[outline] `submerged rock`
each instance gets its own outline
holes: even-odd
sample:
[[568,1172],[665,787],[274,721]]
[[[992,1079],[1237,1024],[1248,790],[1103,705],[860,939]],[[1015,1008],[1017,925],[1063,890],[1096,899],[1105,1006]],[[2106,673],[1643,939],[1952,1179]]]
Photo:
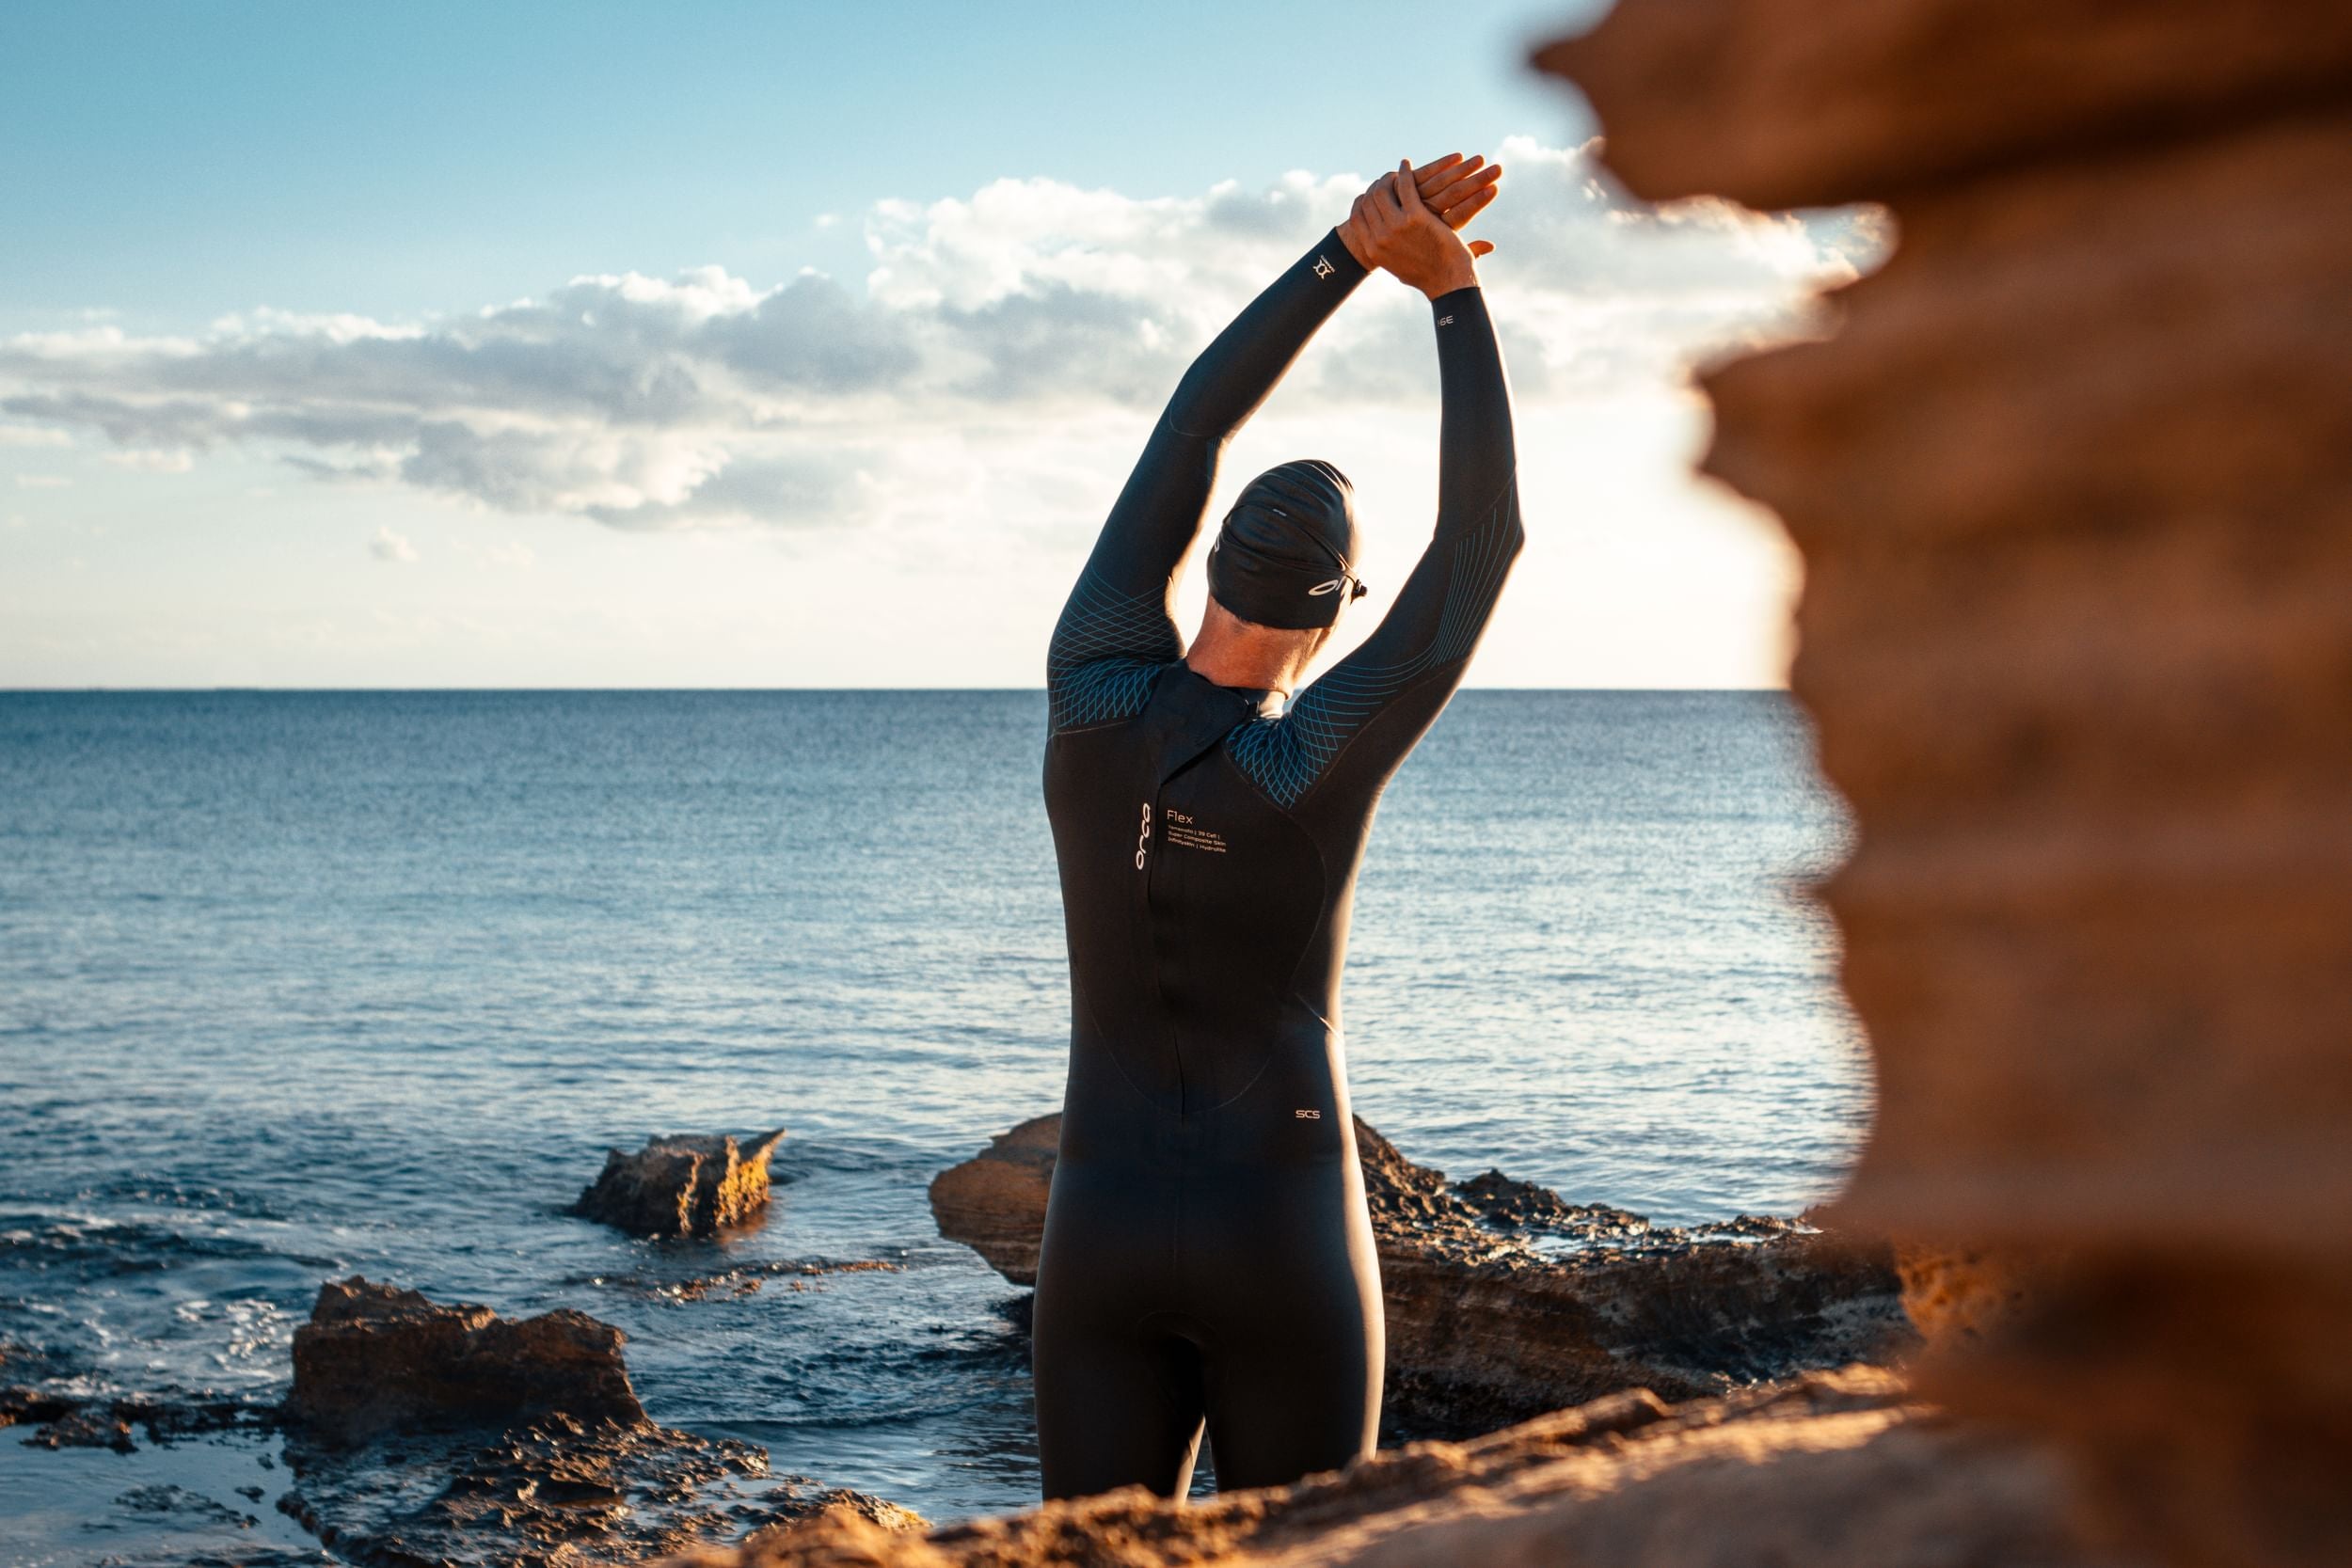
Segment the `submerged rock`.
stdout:
[[500,1318],[486,1306],[436,1304],[420,1293],[353,1278],[323,1285],[310,1322],[295,1330],[293,1340],[294,1382],[282,1412],[288,1424],[321,1443],[351,1445],[396,1428],[515,1424],[554,1415],[630,1426],[645,1421],[620,1352],[625,1337],[617,1328],[567,1307],[516,1322]]
[[115,1413],[107,1402],[94,1402],[67,1408],[36,1427],[33,1434],[23,1440],[28,1446],[56,1449],[76,1448],[105,1449],[126,1454],[136,1451],[130,1420]]
[[676,1303],[743,1297],[758,1293],[770,1280],[782,1279],[787,1291],[801,1291],[821,1288],[811,1283],[828,1276],[882,1272],[899,1272],[905,1265],[883,1259],[832,1260],[786,1259],[749,1262],[707,1275],[647,1274],[578,1275],[564,1283],[596,1286]]
[[266,1427],[275,1417],[275,1408],[250,1400],[165,1390],[152,1393],[101,1395],[79,1391],[99,1379],[95,1369],[29,1346],[0,1343],[0,1370],[33,1381],[0,1386],[0,1428],[24,1427],[24,1446],[47,1449],[103,1448],[128,1454],[136,1450],[135,1429],[151,1444],[167,1444],[187,1437]]
[[1645,1392],[1623,1393],[1465,1443],[1422,1442],[1280,1488],[1229,1494],[1185,1505],[1156,1499],[1137,1486],[1007,1517],[976,1519],[914,1535],[886,1530],[843,1511],[729,1550],[700,1550],[672,1568],[1172,1568],[1196,1564],[1408,1568],[1505,1568],[1571,1562],[1589,1568],[1744,1568],[1766,1562],[1836,1568],[2002,1563],[2007,1568],[2090,1568],[2095,1563],[2066,1517],[2058,1471],[2042,1451],[1955,1429],[1905,1402],[1900,1384],[1885,1372],[1858,1369],[1672,1408]]
[[[1382,1275],[1388,1344],[1383,1439],[1470,1436],[1618,1391],[1645,1387],[1668,1400],[1691,1399],[1815,1369],[1888,1358],[1915,1344],[1891,1254],[1785,1220],[1744,1216],[1718,1227],[1661,1227],[1624,1210],[1568,1204],[1548,1190],[1490,1172],[1456,1187],[1438,1171],[1413,1164],[1359,1118],[1355,1125]],[[1059,1117],[1026,1121],[932,1183],[932,1206],[944,1236],[970,1244],[1014,1283],[1033,1284]]]
[[771,1197],[770,1160],[786,1130],[780,1128],[745,1143],[727,1135],[658,1137],[633,1154],[611,1148],[603,1172],[579,1197],[569,1212],[646,1238],[713,1236],[723,1229],[748,1225],[762,1215]]

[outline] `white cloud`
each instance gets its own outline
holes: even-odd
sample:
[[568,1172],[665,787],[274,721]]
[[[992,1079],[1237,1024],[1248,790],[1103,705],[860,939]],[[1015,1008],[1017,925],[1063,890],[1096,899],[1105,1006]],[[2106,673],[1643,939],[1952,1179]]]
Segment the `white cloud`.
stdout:
[[[0,413],[43,440],[93,430],[123,449],[112,462],[181,472],[197,451],[230,443],[270,451],[314,479],[420,489],[509,514],[572,515],[631,530],[739,523],[799,527],[962,515],[964,526],[1026,527],[1023,505],[1097,510],[1128,461],[1132,425],[1166,396],[1189,358],[1266,277],[1343,214],[1360,178],[1294,173],[1261,190],[1222,183],[1196,197],[1143,199],[1042,180],[999,180],[961,199],[876,202],[862,217],[872,269],[856,288],[808,272],[769,288],[708,265],[664,279],[630,273],[580,276],[545,293],[425,325],[262,309],[220,318],[199,338],[134,337],[114,322],[0,341]],[[1475,230],[1499,245],[1485,270],[1523,407],[1672,380],[1694,355],[1799,325],[1808,291],[1852,276],[1883,243],[1864,215],[1767,216],[1704,200],[1653,212],[1627,201],[1599,176],[1590,148],[1553,149],[1518,138],[1504,145],[1505,192]],[[1381,278],[1334,324],[1296,381],[1300,393],[1331,408],[1428,408],[1435,389],[1420,301]],[[1069,432],[1080,428],[1118,433],[1073,455]]]
[[66,431],[55,428],[0,425],[0,448],[65,447],[72,445],[72,436]]
[[145,472],[176,474],[189,472],[193,467],[193,454],[183,450],[134,450],[103,454],[107,463],[119,467]]
[[410,541],[389,527],[379,527],[369,546],[370,551],[379,561],[395,564],[406,564],[416,562],[419,554]]
[[73,481],[68,476],[40,473],[20,473],[15,476],[15,483],[21,489],[59,489],[72,487]]

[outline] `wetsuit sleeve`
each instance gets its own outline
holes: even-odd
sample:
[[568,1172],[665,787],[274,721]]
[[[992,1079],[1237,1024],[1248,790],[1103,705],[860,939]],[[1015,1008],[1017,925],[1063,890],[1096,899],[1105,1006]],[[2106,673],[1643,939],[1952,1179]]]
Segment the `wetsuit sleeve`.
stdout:
[[1460,682],[1523,540],[1507,385],[1483,293],[1470,286],[1432,301],[1441,371],[1442,416],[1438,515],[1431,542],[1378,627],[1359,647],[1306,689],[1281,717],[1237,731],[1230,746],[1243,770],[1278,804],[1292,808],[1311,796],[1355,802],[1376,793],[1435,720]]
[[1141,708],[1157,670],[1180,656],[1183,646],[1168,605],[1175,574],[1200,526],[1225,443],[1263,402],[1315,332],[1367,275],[1333,230],[1265,289],[1197,358],[1179,385],[1111,512],[1054,631],[1046,662],[1055,732],[1125,717]]

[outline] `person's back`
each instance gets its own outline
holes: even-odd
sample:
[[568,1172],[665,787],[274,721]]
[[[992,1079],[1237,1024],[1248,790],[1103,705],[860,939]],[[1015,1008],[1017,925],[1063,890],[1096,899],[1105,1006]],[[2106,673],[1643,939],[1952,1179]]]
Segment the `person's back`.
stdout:
[[[1377,1423],[1381,1354],[1377,1271],[1356,1155],[1341,1039],[1340,988],[1356,876],[1380,789],[1454,690],[1520,542],[1506,390],[1483,298],[1473,284],[1433,296],[1445,389],[1439,519],[1431,546],[1374,636],[1282,710],[1276,692],[1217,685],[1184,662],[1166,598],[1206,501],[1220,447],[1366,270],[1333,233],[1272,287],[1201,356],[1169,405],[1066,609],[1048,658],[1052,721],[1043,779],[1062,881],[1072,966],[1073,1054],[1035,1309],[1037,1386],[1047,1496],[1073,1496],[1140,1481],[1167,1494],[1184,1485],[1205,1412],[1221,1485],[1271,1485],[1363,1452]],[[1280,626],[1326,626],[1356,588],[1347,562],[1294,574],[1277,558],[1251,578],[1230,566],[1231,594]],[[1273,471],[1274,514],[1301,483],[1345,495],[1335,470],[1309,463]],[[1281,594],[1296,593],[1303,619],[1282,619]]]

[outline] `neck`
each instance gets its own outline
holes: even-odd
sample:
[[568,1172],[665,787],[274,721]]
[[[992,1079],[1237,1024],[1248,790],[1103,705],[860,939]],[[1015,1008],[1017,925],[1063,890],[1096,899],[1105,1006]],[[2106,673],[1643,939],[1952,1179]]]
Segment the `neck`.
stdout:
[[1184,658],[1188,668],[1218,686],[1248,689],[1274,689],[1287,694],[1295,688],[1327,633],[1324,630],[1300,631],[1268,627],[1239,620],[1211,598],[1199,632]]

